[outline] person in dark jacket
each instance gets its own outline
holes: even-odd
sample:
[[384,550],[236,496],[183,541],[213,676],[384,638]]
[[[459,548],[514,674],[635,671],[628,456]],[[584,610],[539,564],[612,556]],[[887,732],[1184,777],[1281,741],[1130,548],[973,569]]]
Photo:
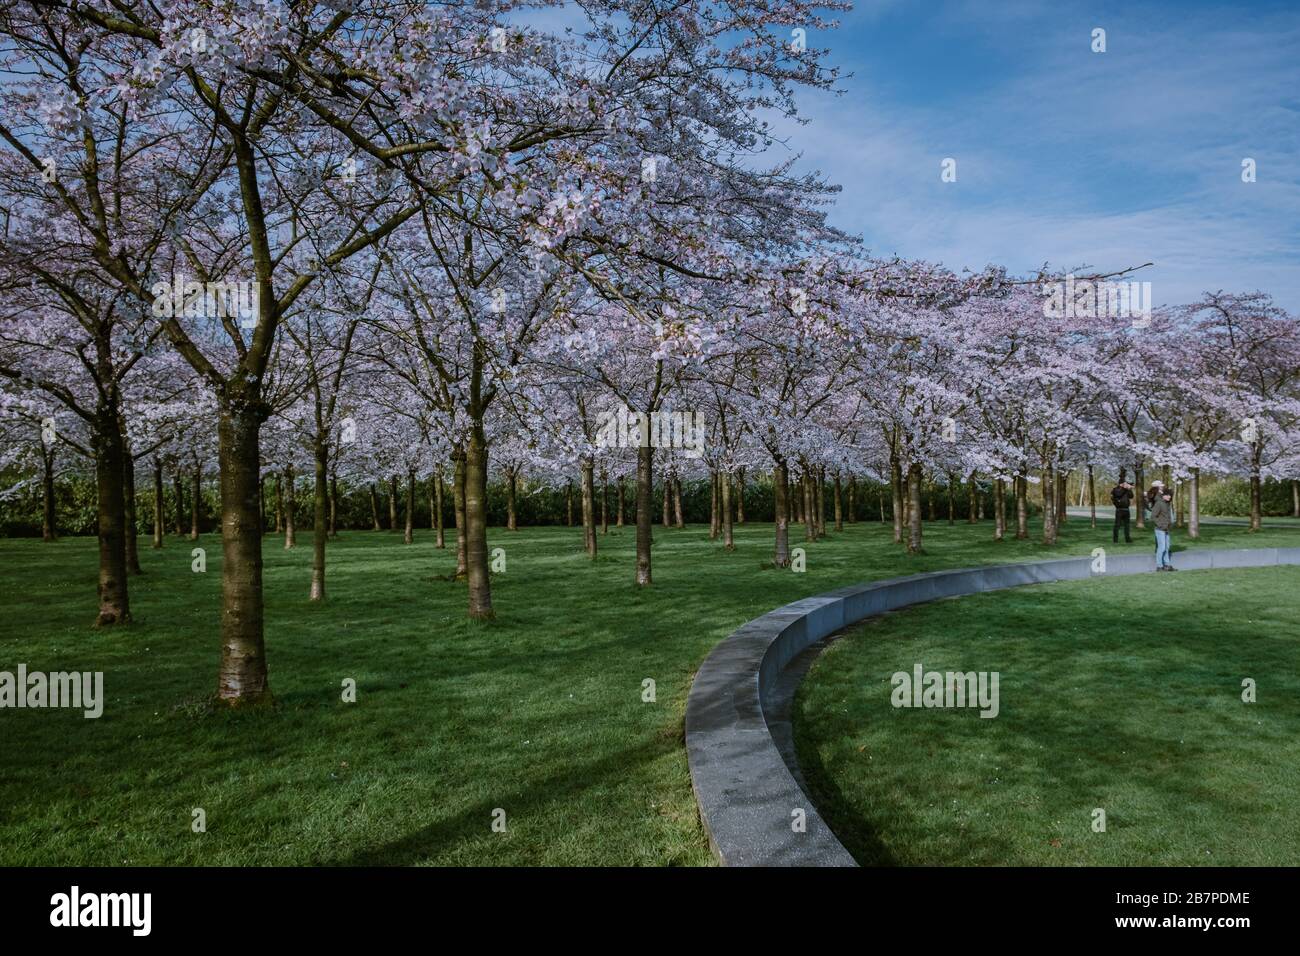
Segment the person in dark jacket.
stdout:
[[1113,542],[1118,543],[1120,530],[1122,526],[1126,543],[1132,543],[1130,528],[1130,505],[1135,495],[1131,483],[1121,480],[1112,490],[1110,494],[1114,509],[1114,520],[1112,536]]
[[1156,554],[1156,571],[1170,571],[1175,570],[1170,560],[1170,534],[1173,522],[1172,494],[1157,481],[1156,495],[1151,506],[1151,519],[1155,528]]

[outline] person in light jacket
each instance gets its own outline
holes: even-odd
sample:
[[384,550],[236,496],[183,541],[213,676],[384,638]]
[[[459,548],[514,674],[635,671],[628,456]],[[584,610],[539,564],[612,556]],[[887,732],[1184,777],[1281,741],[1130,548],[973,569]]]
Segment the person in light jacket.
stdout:
[[1156,571],[1171,571],[1175,570],[1170,560],[1170,536],[1173,520],[1172,494],[1161,485],[1151,505],[1150,516],[1155,528],[1156,556]]

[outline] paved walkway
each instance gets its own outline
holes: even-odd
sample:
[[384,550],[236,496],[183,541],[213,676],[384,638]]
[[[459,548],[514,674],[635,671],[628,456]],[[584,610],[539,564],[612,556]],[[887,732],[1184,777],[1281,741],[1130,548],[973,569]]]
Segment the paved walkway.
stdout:
[[[1208,525],[1249,526],[1249,518],[1202,516],[1199,523]],[[1262,527],[1273,529],[1289,529],[1300,530],[1300,520],[1292,518],[1263,518]],[[1097,508],[1097,518],[1099,525],[1104,521],[1108,526],[1113,522],[1114,512],[1113,506],[1099,506]],[[1071,517],[1090,518],[1090,512],[1087,507],[1067,507],[1067,514]]]
[[[933,572],[851,586],[794,602],[746,623],[712,650],[696,675],[689,694],[685,719],[686,743],[693,789],[711,846],[723,865],[814,866],[854,866],[855,861],[829,828],[804,789],[791,739],[790,702],[822,640],[872,615],[932,600],[1037,583],[1154,571],[1153,553],[1111,555],[1098,576],[1091,556]],[[1300,547],[1227,550],[1195,549],[1174,553],[1175,566],[1184,570],[1300,564]]]

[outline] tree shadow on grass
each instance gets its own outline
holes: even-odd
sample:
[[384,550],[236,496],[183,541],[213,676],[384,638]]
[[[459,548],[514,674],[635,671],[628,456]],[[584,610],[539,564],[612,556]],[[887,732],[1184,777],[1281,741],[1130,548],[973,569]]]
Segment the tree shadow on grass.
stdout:
[[558,802],[568,800],[599,781],[627,776],[638,767],[674,752],[680,745],[678,741],[660,737],[654,741],[580,764],[575,764],[564,771],[531,781],[527,788],[518,787],[472,805],[458,813],[400,838],[375,847],[357,851],[331,865],[350,866],[390,866],[415,865],[438,855],[461,841],[481,838],[488,829],[495,808],[507,808],[512,818],[526,817],[529,813]]

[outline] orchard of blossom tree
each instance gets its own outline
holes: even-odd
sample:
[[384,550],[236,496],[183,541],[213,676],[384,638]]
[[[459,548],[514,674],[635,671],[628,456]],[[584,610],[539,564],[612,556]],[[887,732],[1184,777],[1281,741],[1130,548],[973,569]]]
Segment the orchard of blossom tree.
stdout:
[[[1043,162],[1060,162],[1056,180],[1016,183],[991,157],[1025,133],[964,116],[945,141],[941,92],[898,88],[979,41],[980,29],[954,12],[855,11],[841,0],[13,0],[0,13],[0,865],[816,865],[1231,866],[1295,864],[1299,833],[1300,291],[1283,268],[1243,269],[1241,249],[1203,263],[1176,219],[1126,222],[1106,193],[1144,175],[1137,141],[1084,170],[1059,156],[1075,148],[1057,139]],[[1213,153],[1213,201],[1198,186],[1169,204],[1241,202],[1195,223],[1255,223],[1260,243],[1293,246],[1267,204],[1292,205],[1295,141],[1257,162],[1238,129],[1195,130],[1198,163]],[[1065,64],[1032,88],[1049,90],[1052,137],[1075,121],[1057,72],[1079,70],[1102,102],[1124,88],[1125,44],[1151,44],[1175,6],[1146,15],[1076,13],[1044,34]],[[1259,101],[1276,110],[1293,92],[1294,66],[1256,74]],[[875,31],[918,53],[889,83],[868,66],[899,61]],[[995,99],[1033,83],[970,64]],[[1026,218],[1000,231],[987,194]],[[1295,40],[1300,19],[1272,10],[1273,30]],[[1237,36],[1244,50],[1269,40],[1265,22]],[[898,204],[911,204],[918,226],[899,228]]]

